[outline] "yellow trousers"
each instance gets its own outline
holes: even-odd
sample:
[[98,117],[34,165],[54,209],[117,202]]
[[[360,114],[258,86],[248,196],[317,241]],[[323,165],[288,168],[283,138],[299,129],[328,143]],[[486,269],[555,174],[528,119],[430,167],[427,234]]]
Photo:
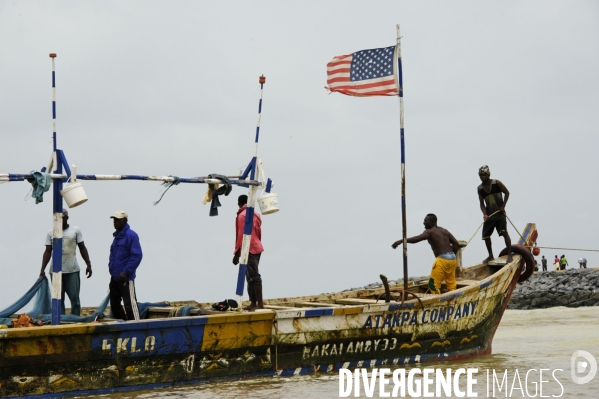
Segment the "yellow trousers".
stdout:
[[432,293],[441,294],[441,286],[444,280],[445,280],[448,291],[452,291],[456,289],[455,271],[456,265],[456,260],[449,260],[437,257],[432,269],[428,285]]

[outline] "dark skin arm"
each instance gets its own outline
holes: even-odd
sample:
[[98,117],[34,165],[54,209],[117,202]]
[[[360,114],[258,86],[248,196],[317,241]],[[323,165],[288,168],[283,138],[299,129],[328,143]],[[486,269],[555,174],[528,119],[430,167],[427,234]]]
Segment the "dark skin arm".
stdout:
[[235,254],[233,258],[233,261],[232,261],[234,265],[237,265],[239,263],[240,255],[240,250],[238,250]]
[[88,279],[92,276],[92,270],[91,263],[87,249],[85,246],[84,242],[81,242],[77,244],[81,255],[85,262],[87,266],[86,269],[86,273]]
[[[422,234],[413,237],[407,238],[406,242],[412,244],[417,243],[426,240],[430,237],[430,232],[426,229]],[[399,240],[395,242],[391,245],[395,250],[398,246],[403,244],[403,240]]]
[[[459,245],[454,236],[448,231],[440,227],[435,226],[434,228],[428,229],[421,234],[407,239],[407,243],[412,244],[427,240],[431,246],[431,248],[436,255],[446,252],[451,249],[454,253],[458,253]],[[395,249],[404,242],[401,239],[391,245]],[[447,245],[449,240],[450,247]]]
[[50,245],[45,245],[46,248],[43,254],[42,265],[41,269],[40,276],[44,276],[45,274],[45,269],[51,258],[52,254],[52,246]]
[[[91,278],[92,272],[91,263],[87,249],[83,242],[77,244],[78,245],[81,255],[85,262],[87,266],[86,271],[87,278]],[[40,272],[40,276],[45,276],[45,269],[51,258],[52,254],[52,245],[46,245],[46,248],[43,254],[42,267]]]

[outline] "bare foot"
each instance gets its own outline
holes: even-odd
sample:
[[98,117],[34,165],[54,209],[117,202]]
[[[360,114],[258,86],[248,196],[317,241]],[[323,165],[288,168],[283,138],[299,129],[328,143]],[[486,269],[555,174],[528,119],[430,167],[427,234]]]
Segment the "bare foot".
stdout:
[[243,310],[249,311],[253,311],[256,307],[256,304],[255,303],[251,303],[251,304],[243,308]]
[[483,264],[486,264],[495,259],[494,258],[493,256],[492,256],[487,257],[485,260],[482,261]]
[[509,254],[507,258],[506,264],[507,263],[511,263],[513,260],[513,258],[511,254]]

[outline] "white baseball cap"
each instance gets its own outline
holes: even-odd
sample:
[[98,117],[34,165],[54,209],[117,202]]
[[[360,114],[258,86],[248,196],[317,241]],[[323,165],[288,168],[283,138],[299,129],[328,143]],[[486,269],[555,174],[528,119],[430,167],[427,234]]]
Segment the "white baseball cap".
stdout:
[[113,218],[118,219],[128,218],[128,216],[127,212],[123,211],[116,211],[114,215],[109,218]]

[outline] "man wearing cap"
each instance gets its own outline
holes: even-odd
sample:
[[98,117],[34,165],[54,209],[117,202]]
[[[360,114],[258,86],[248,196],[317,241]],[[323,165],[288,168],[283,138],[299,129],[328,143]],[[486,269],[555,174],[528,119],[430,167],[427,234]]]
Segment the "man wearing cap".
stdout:
[[[76,248],[79,247],[79,251],[87,266],[86,271],[87,278],[91,278],[92,272],[91,263],[87,249],[84,243],[81,231],[78,226],[71,226],[67,223],[69,218],[67,209],[63,209],[62,226],[62,268],[61,299],[61,314],[65,314],[65,292],[69,299],[71,306],[71,314],[79,316],[81,311],[80,294],[80,268],[77,261],[76,252]],[[52,243],[53,235],[51,230],[46,237],[45,244],[46,248],[43,254],[42,264],[40,276],[44,276],[46,267],[52,258]]]
[[[114,239],[110,249],[109,266],[109,270],[111,277],[109,288],[110,296],[110,304],[113,316],[117,319],[130,320],[139,320],[140,318],[135,292],[135,287],[134,282],[136,275],[136,270],[142,259],[142,251],[137,233],[130,229],[128,222],[128,214],[124,211],[118,211],[111,217],[113,220],[113,224],[116,231],[113,233]],[[121,305],[121,299],[124,306],[124,311]]]
[[495,179],[490,179],[490,171],[488,166],[484,164],[479,170],[479,177],[482,183],[477,188],[480,206],[483,216],[484,221],[482,233],[482,237],[485,242],[489,255],[482,263],[487,263],[494,259],[492,250],[491,235],[495,229],[499,236],[503,236],[507,250],[507,262],[512,262],[511,244],[511,240],[507,230],[507,225],[505,211],[505,207],[509,198],[510,193],[503,183]]
[[[261,254],[264,250],[261,241],[261,216],[254,212],[253,219],[251,237],[246,271],[247,289],[251,304],[243,309],[245,310],[264,309],[262,291],[262,283],[261,276],[258,269]],[[239,195],[238,200],[239,211],[237,211],[236,224],[236,239],[233,262],[234,266],[238,264],[240,259],[246,217],[248,196],[246,195]]]

